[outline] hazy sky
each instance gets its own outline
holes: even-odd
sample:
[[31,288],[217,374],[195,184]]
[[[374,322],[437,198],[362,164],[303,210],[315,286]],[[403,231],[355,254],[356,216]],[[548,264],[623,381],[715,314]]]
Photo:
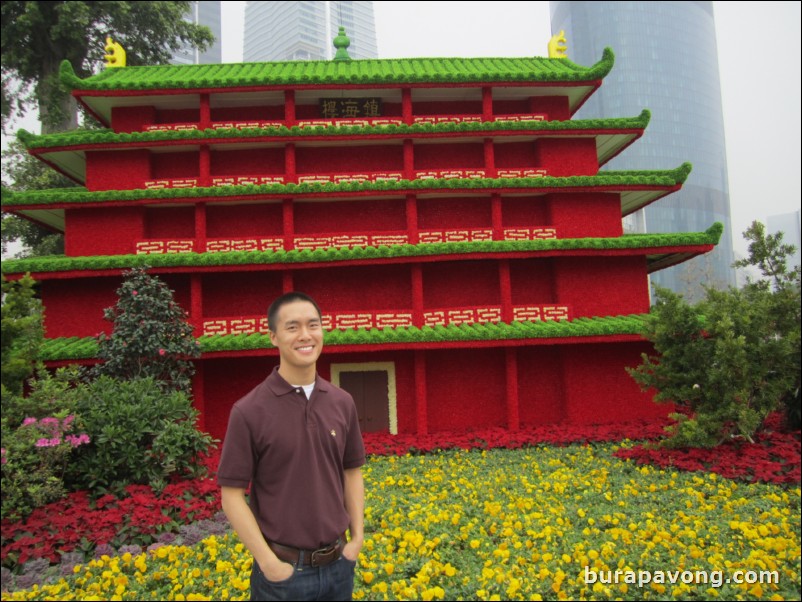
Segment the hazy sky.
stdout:
[[[726,138],[734,244],[737,252],[745,254],[747,248],[740,235],[754,219],[765,221],[768,215],[791,212],[800,209],[800,94],[800,2],[714,2]],[[550,35],[549,2],[374,2],[379,54],[380,58],[424,56],[545,56]],[[245,2],[223,2],[223,61],[240,62],[242,55],[242,28]],[[672,168],[676,166],[661,165],[654,168]]]

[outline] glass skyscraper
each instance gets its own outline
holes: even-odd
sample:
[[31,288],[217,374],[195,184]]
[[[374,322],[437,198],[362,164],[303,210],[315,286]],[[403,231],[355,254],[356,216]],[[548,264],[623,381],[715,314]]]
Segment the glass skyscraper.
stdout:
[[700,283],[721,287],[735,284],[726,157],[715,26],[712,2],[616,2],[554,1],[550,3],[552,34],[565,30],[569,59],[581,65],[595,64],[607,45],[616,53],[615,66],[600,88],[578,112],[577,118],[637,116],[643,108],[649,108],[653,117],[642,138],[603,168],[612,170],[663,169],[676,167],[687,160],[693,164],[693,170],[682,189],[627,220],[626,228],[630,231],[666,232],[703,231],[716,221],[724,223],[725,231],[718,247],[711,254],[652,275],[653,283],[698,297]]
[[333,58],[333,42],[340,26],[344,26],[351,43],[348,49],[349,56],[354,59],[378,57],[373,2],[344,1],[340,2],[306,1],[265,2],[259,1],[249,1],[246,5],[243,61],[247,62],[256,61],[323,60]]
[[204,25],[210,28],[216,40],[207,50],[201,52],[196,49],[184,49],[175,53],[171,62],[175,64],[213,64],[222,62],[222,38],[221,15],[221,1],[196,1],[190,2],[191,8],[185,19],[198,25]]

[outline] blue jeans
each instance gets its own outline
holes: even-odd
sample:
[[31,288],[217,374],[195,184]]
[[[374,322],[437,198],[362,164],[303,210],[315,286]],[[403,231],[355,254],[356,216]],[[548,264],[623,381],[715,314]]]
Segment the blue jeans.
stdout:
[[335,561],[328,565],[322,567],[296,566],[294,572],[288,579],[278,582],[269,581],[262,572],[257,563],[254,561],[251,577],[251,600],[255,601],[312,600],[348,601],[352,599],[354,575],[356,563],[342,556]]

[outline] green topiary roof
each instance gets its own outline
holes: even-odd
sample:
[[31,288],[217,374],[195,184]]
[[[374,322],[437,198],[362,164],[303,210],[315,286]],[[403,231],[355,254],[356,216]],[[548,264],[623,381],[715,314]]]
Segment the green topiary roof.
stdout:
[[[585,337],[627,335],[640,335],[647,314],[631,314],[633,315],[580,318],[569,321],[550,321],[467,324],[416,328],[356,329],[327,331],[324,342],[327,346],[380,344],[384,345],[463,341],[501,341],[527,339],[557,339],[571,337]],[[93,337],[72,337],[66,338],[46,339],[42,349],[42,358],[47,361],[63,361],[93,359],[97,356],[97,340]],[[203,336],[198,339],[203,353],[268,349],[272,348],[268,335],[258,334]]]
[[162,65],[106,69],[100,73],[84,79],[79,78],[68,61],[62,62],[60,73],[62,82],[70,89],[87,91],[209,89],[252,87],[319,85],[400,85],[404,84],[521,82],[556,83],[590,81],[602,79],[611,71],[614,61],[612,49],[606,48],[600,61],[590,67],[579,66],[569,60],[538,57],[510,58],[431,58],[367,59],[340,61],[303,61],[194,65]]
[[[717,222],[705,232],[656,234],[635,234],[609,238],[545,239],[537,240],[407,244],[375,247],[333,248],[310,250],[202,253],[153,254],[66,257],[62,255],[3,261],[2,274],[36,273],[40,274],[80,270],[120,270],[148,266],[156,270],[160,268],[180,268],[219,267],[239,265],[264,265],[337,262],[378,259],[496,253],[530,253],[556,251],[643,249],[674,247],[717,245],[723,231],[722,223]],[[653,260],[661,262],[661,267],[667,267],[665,253],[657,253]]]

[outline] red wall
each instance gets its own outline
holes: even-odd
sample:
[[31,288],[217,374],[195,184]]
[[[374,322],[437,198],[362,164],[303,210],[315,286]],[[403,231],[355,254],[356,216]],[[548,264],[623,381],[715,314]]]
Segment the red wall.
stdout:
[[182,207],[149,207],[145,209],[144,226],[144,238],[163,239],[173,238],[178,239],[192,239],[195,235],[194,206],[184,206]]
[[599,166],[595,140],[591,138],[568,138],[556,137],[554,138],[539,138],[536,142],[535,149],[536,165],[547,170],[549,176],[559,177],[577,175],[594,175],[598,173]]
[[436,102],[432,101],[416,101],[415,98],[416,93],[413,89],[413,116],[460,114],[467,114],[482,115],[483,109],[482,100],[470,101],[445,102],[443,101]]
[[553,260],[547,259],[530,259],[510,260],[510,276],[513,305],[542,304],[553,304],[556,300],[556,295],[553,270]]
[[418,199],[418,225],[419,229],[447,230],[465,228],[492,228],[491,202],[488,197],[481,198],[469,197],[462,198],[456,197],[447,197],[443,198]]
[[195,178],[199,176],[200,170],[200,156],[198,151],[191,152],[181,152],[153,153],[150,158],[151,170],[151,175],[150,179],[167,178]]
[[531,97],[530,102],[530,112],[538,114],[546,114],[548,120],[563,121],[571,118],[568,96],[556,96],[548,97],[544,96],[542,97]]
[[480,169],[485,167],[484,154],[484,148],[481,142],[475,143],[432,143],[428,144],[418,143],[414,144],[414,169],[419,170],[461,168],[471,168]]
[[518,386],[520,422],[522,426],[529,426],[558,423],[565,417],[565,403],[563,394],[562,346],[545,347],[538,346],[527,348],[523,347],[516,350],[518,361]]
[[65,209],[65,255],[70,256],[129,254],[135,251],[135,242],[144,238],[144,210],[140,207],[123,207],[110,211],[103,209]]
[[294,229],[297,234],[332,233],[355,233],[364,234],[372,232],[407,230],[405,202],[403,199],[381,199],[364,201],[306,202],[295,202],[293,206],[294,214]]
[[563,347],[566,409],[565,418],[568,423],[581,425],[590,424],[608,424],[636,418],[662,417],[672,410],[668,407],[651,402],[651,394],[641,392],[638,386],[625,370],[625,366],[635,367],[641,363],[640,353],[654,353],[647,343],[609,343],[597,345],[574,345]]
[[448,349],[426,351],[426,365],[428,420],[429,432],[491,427],[506,425],[505,353],[503,349]]
[[501,305],[500,292],[500,282],[497,261],[469,261],[433,263],[422,263],[424,303],[425,309],[435,309],[465,306],[497,306]]
[[531,142],[497,142],[494,145],[495,168],[538,168],[542,167],[537,163],[537,156],[535,152],[535,143]]
[[[528,226],[529,227],[547,227],[551,225],[547,201],[548,197],[544,195],[539,196],[507,197],[502,197],[502,221],[504,227]],[[560,231],[556,235],[561,236]]]
[[89,191],[110,190],[121,190],[143,188],[146,180],[151,179],[150,160],[150,152],[146,150],[131,150],[123,151],[99,150],[86,152],[86,186]]
[[394,171],[399,172],[403,170],[403,144],[399,141],[394,144],[355,146],[350,146],[335,148],[309,147],[298,145],[296,149],[296,170],[298,174],[331,173],[356,173],[382,171]]
[[192,122],[197,123],[200,119],[200,108],[188,108],[186,109],[159,109],[157,113],[157,123],[183,123]]
[[573,317],[586,316],[590,317],[637,313],[645,313],[649,311],[648,283],[646,276],[646,259],[642,256],[625,256],[621,257],[563,257],[554,259],[554,268],[557,302],[571,304]]
[[202,283],[203,293],[203,313],[205,318],[229,317],[263,315],[267,315],[267,309],[272,300],[283,294],[282,285],[282,277],[280,272],[235,272],[227,273],[204,274]]
[[111,324],[103,319],[103,310],[116,304],[117,300],[116,291],[122,282],[120,278],[84,278],[72,280],[46,280],[41,283],[41,296],[45,311],[45,333],[47,338],[68,337],[83,337],[96,336],[99,332],[111,332]]
[[547,195],[546,200],[550,223],[555,227],[559,238],[608,237],[620,237],[623,233],[619,193],[561,193]]
[[278,202],[264,202],[266,203],[206,205],[206,233],[208,238],[236,238],[263,236],[279,236],[283,234],[282,211],[282,204]]
[[376,265],[300,270],[294,273],[294,289],[307,293],[316,300],[324,312],[366,311],[392,309],[412,309],[412,301],[410,265]]
[[129,132],[142,131],[145,125],[155,124],[156,118],[156,111],[155,107],[149,106],[137,106],[135,107],[113,107],[111,115],[112,127],[115,132]]
[[251,107],[212,107],[210,111],[212,122],[229,121],[275,121],[285,119],[283,99],[282,103],[278,105],[250,106]]
[[256,148],[244,150],[220,150],[211,152],[210,163],[210,170],[211,176],[263,175],[283,175],[285,171],[285,154],[283,148],[275,147],[273,148]]

